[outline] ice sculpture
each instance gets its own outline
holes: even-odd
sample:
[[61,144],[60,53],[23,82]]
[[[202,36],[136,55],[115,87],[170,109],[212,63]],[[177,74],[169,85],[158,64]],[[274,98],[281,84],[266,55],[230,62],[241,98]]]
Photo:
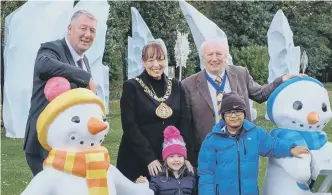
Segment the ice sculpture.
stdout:
[[254,121],[256,120],[257,116],[257,111],[254,107],[253,109],[253,102],[254,104],[253,100],[249,99],[249,103],[251,115],[251,120]]
[[73,6],[74,1],[29,1],[6,17],[6,39],[4,51],[4,77],[5,81],[4,86],[3,118],[7,137],[16,138],[24,138],[25,130],[30,104],[30,100],[32,92],[32,84],[34,65],[36,55],[41,43],[61,38],[63,37],[70,17],[70,12]]
[[139,75],[144,69],[144,67],[141,61],[142,50],[145,44],[146,44],[151,41],[156,41],[160,43],[164,48],[165,53],[166,57],[166,61],[165,74],[168,75],[168,66],[167,49],[165,44],[162,39],[154,39],[149,29],[143,19],[139,13],[136,8],[132,7],[131,9],[132,21],[132,37],[128,36],[128,79],[134,78],[135,77]]
[[96,1],[86,0],[80,0],[75,6],[72,12],[72,14],[77,11],[81,9],[85,9],[96,17],[97,21],[97,25],[96,34],[95,40],[93,44],[86,53],[87,58],[88,58],[91,70],[92,77],[95,82],[97,90],[97,95],[102,99],[104,103],[107,108],[107,114],[109,110],[108,98],[109,99],[109,83],[109,77],[105,78],[106,73],[108,76],[109,72],[108,66],[107,69],[102,62],[102,60],[105,48],[105,43],[107,27],[107,23],[109,12],[110,7],[107,0],[100,0]]
[[[268,81],[269,83],[273,82],[276,78],[285,74],[300,73],[300,57],[301,53],[300,51],[300,47],[294,47],[293,36],[293,32],[292,32],[287,19],[282,11],[283,10],[278,10],[272,21],[269,29],[267,34],[268,38],[268,50],[270,58],[269,65],[269,74]],[[269,121],[267,114],[265,114],[265,118]]]
[[[184,15],[189,26],[194,39],[196,46],[198,52],[200,49],[201,44],[206,40],[212,39],[216,39],[220,40],[224,42],[228,45],[228,42],[227,37],[223,30],[222,30],[213,22],[188,3],[184,1],[179,1],[181,10]],[[229,65],[233,65],[232,58],[230,54],[227,57],[227,61]],[[204,70],[204,65],[200,55],[200,68]]]
[[105,90],[104,92],[105,100],[104,104],[107,105],[106,108],[106,113],[110,113],[109,105],[110,93],[109,75],[109,67],[107,66],[103,66],[103,69],[105,70],[102,71],[104,75],[103,74],[104,83],[103,81],[104,85],[104,90]]

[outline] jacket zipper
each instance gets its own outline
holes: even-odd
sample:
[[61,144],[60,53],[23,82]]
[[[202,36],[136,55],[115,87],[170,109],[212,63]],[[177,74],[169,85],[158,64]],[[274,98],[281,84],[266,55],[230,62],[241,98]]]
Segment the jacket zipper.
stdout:
[[244,150],[244,155],[246,156],[247,153],[245,141],[242,139],[243,140]]
[[180,191],[181,189],[181,185],[180,180],[178,180],[179,185],[179,189],[178,193],[179,191],[178,195],[181,195]]
[[241,174],[240,170],[241,172],[240,167],[240,152],[239,143],[238,139],[236,140],[237,148],[238,163],[238,183],[239,191],[239,195],[241,195]]
[[[232,138],[236,141],[237,148],[238,164],[238,181],[239,195],[243,194],[242,193],[241,186],[241,177],[240,162],[241,158],[240,160],[240,154],[239,141],[238,141],[240,138],[241,137],[247,132],[245,131],[244,130],[236,140],[236,138]],[[246,156],[247,150],[246,152],[246,148],[243,138],[242,141],[243,139],[244,149],[244,153]],[[224,137],[229,138],[229,137],[225,135],[221,135]],[[253,128],[246,130],[248,131],[252,129]]]

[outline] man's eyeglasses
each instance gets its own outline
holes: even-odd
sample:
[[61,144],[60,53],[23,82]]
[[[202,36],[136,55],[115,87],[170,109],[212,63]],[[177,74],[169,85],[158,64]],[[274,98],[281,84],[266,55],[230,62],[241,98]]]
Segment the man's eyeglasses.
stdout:
[[234,113],[235,116],[240,116],[245,113],[243,112],[245,111],[240,110],[235,110],[226,112],[225,113],[224,115],[227,117],[231,117]]

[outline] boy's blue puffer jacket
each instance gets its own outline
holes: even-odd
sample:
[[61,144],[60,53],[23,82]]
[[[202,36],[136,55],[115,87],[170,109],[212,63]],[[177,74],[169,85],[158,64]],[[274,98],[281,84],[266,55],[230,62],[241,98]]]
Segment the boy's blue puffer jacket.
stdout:
[[271,137],[264,129],[246,120],[245,119],[243,126],[243,130],[237,141],[226,132],[224,120],[214,126],[212,131],[206,136],[199,153],[198,163],[199,185],[199,195],[258,195],[259,191],[257,182],[259,165],[259,155],[266,157],[274,157],[278,158],[285,157],[291,157],[290,151],[295,145],[290,142]]

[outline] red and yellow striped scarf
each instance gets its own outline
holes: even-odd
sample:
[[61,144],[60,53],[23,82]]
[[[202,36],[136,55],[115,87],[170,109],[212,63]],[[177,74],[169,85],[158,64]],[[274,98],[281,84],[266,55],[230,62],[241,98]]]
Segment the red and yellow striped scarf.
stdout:
[[44,162],[44,166],[50,166],[58,170],[81,177],[86,178],[89,194],[90,195],[109,195],[108,187],[107,182],[107,172],[110,165],[110,160],[107,149],[101,146],[99,148],[83,152],[70,152],[55,150],[51,150],[48,156]]

